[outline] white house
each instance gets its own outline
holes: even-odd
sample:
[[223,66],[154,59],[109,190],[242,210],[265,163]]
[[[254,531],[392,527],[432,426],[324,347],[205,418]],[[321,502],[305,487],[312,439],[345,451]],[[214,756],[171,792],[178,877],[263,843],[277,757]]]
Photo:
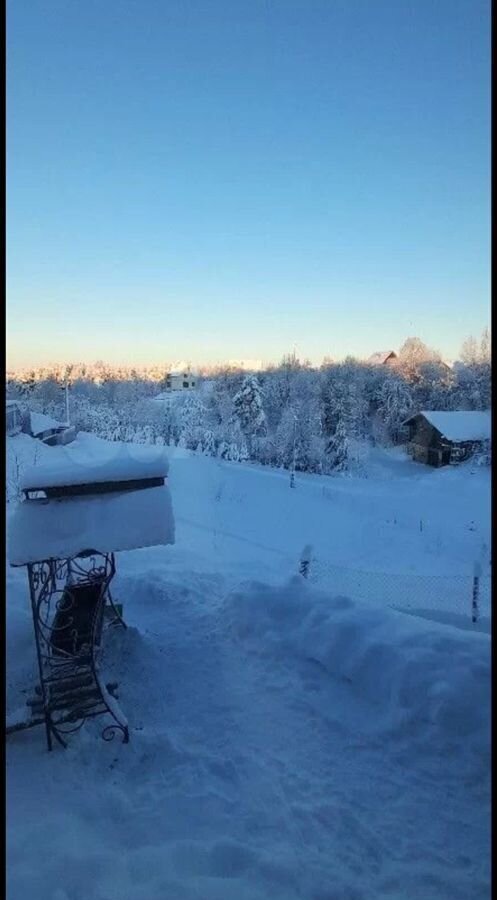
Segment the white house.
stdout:
[[196,373],[192,371],[188,364],[182,362],[169,372],[166,376],[166,391],[178,391],[191,390],[196,388],[198,384],[198,377]]

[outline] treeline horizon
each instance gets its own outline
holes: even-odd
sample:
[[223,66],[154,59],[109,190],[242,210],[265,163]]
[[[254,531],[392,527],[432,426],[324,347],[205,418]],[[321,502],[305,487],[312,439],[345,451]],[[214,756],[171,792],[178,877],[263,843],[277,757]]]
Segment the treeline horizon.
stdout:
[[[168,361],[158,364],[140,365],[113,363],[101,359],[91,363],[78,361],[61,363],[57,361],[35,366],[11,366],[6,369],[7,381],[24,381],[30,377],[40,380],[47,378],[54,378],[60,381],[70,379],[87,377],[97,381],[105,374],[111,374],[118,379],[125,379],[138,376],[154,382],[161,381],[171,370],[179,368],[177,361]],[[227,372],[260,374],[273,371],[286,364],[290,360],[305,369],[319,370],[334,365],[339,365],[352,362],[357,365],[371,366],[370,361],[350,354],[340,358],[325,354],[320,364],[314,363],[306,357],[300,359],[295,350],[283,355],[279,362],[262,362],[260,367],[240,366],[229,362],[199,363],[188,361],[187,365],[201,377],[222,375]],[[461,362],[474,361],[481,353],[481,349],[484,344],[483,356],[490,353],[490,340],[489,329],[485,328],[479,341],[472,335],[465,339],[460,348],[458,358],[451,361],[451,366]],[[414,342],[423,348],[422,353],[428,358],[448,364],[439,351],[429,347],[417,337],[408,337],[400,349],[387,351],[396,353],[398,358],[405,356]]]
[[108,440],[182,446],[190,450],[235,461],[251,460],[267,465],[322,473],[361,471],[371,445],[393,446],[403,440],[403,421],[420,410],[489,410],[491,401],[491,358],[489,334],[485,329],[479,341],[470,336],[461,347],[461,360],[449,368],[437,353],[417,338],[407,339],[393,364],[374,365],[350,357],[342,362],[325,361],[320,367],[309,366],[290,353],[276,366],[253,374],[227,367],[200,381],[198,390],[177,391],[170,403],[153,400],[165,387],[165,379],[145,377],[134,368],[127,375],[105,367],[79,369],[74,367],[37,377],[36,370],[7,380],[7,392],[33,411],[39,411],[60,420],[65,420],[65,384],[70,386],[70,420],[79,430],[92,432]]

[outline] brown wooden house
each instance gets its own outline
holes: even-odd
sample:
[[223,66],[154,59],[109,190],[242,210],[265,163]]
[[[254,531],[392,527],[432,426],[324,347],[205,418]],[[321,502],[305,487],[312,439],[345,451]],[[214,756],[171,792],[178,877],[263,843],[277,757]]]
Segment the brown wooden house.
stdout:
[[369,365],[385,365],[389,366],[391,365],[395,365],[398,359],[397,354],[392,350],[387,350],[385,351],[379,351],[374,353],[368,358],[367,363]]
[[455,463],[464,460],[489,443],[491,435],[491,416],[489,411],[430,411],[418,412],[403,422],[403,427],[407,433],[407,449],[414,460],[436,467]]

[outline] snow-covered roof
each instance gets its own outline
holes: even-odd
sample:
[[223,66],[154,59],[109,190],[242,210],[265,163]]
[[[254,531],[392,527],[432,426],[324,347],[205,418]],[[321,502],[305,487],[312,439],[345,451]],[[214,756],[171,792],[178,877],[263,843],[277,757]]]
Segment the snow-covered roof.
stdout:
[[379,351],[374,353],[368,358],[367,363],[374,365],[379,365],[384,364],[389,357],[393,355],[396,359],[397,355],[394,350],[386,350],[384,351]]
[[168,459],[163,452],[152,446],[129,445],[117,443],[108,445],[111,449],[106,452],[106,458],[98,457],[91,458],[86,454],[78,454],[73,450],[66,450],[64,456],[58,454],[57,461],[52,464],[37,465],[26,469],[19,484],[22,490],[34,490],[44,487],[54,487],[124,481],[161,477],[167,476],[169,468]]
[[[454,442],[489,440],[491,436],[491,411],[428,411],[419,411],[416,415],[421,415],[444,437]],[[404,424],[409,422],[416,417],[411,415]]]
[[228,360],[228,366],[248,371],[261,371],[263,367],[263,364],[261,360],[245,359],[238,360]]
[[30,412],[31,432],[34,436],[50,430],[65,428],[64,424],[44,414],[34,412]]
[[9,531],[9,555],[11,565],[20,565],[52,558],[62,559],[75,556],[87,550],[114,552],[174,543],[174,521],[170,496],[167,486],[163,485],[141,490],[47,500],[27,500],[19,504],[11,520]]
[[185,374],[192,376],[196,376],[196,372],[191,369],[191,364],[185,361],[180,361],[173,366],[168,373],[168,375],[175,376],[182,376]]

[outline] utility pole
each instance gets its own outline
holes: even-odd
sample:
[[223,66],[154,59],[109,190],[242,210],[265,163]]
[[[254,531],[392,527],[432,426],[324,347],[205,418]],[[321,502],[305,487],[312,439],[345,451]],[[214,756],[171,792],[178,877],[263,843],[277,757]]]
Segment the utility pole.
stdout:
[[294,421],[293,428],[293,454],[292,467],[290,479],[290,487],[295,489],[295,479],[296,457],[296,431],[297,417],[294,413],[293,416]]
[[66,424],[68,427],[70,423],[69,416],[69,381],[66,376],[62,389],[64,391],[65,399],[65,410]]
[[473,624],[477,624],[479,617],[479,585],[481,573],[481,565],[479,561],[476,561],[474,565],[472,595],[472,620]]
[[68,427],[70,423],[69,412],[69,384],[66,380],[65,393],[66,417],[66,420]]

